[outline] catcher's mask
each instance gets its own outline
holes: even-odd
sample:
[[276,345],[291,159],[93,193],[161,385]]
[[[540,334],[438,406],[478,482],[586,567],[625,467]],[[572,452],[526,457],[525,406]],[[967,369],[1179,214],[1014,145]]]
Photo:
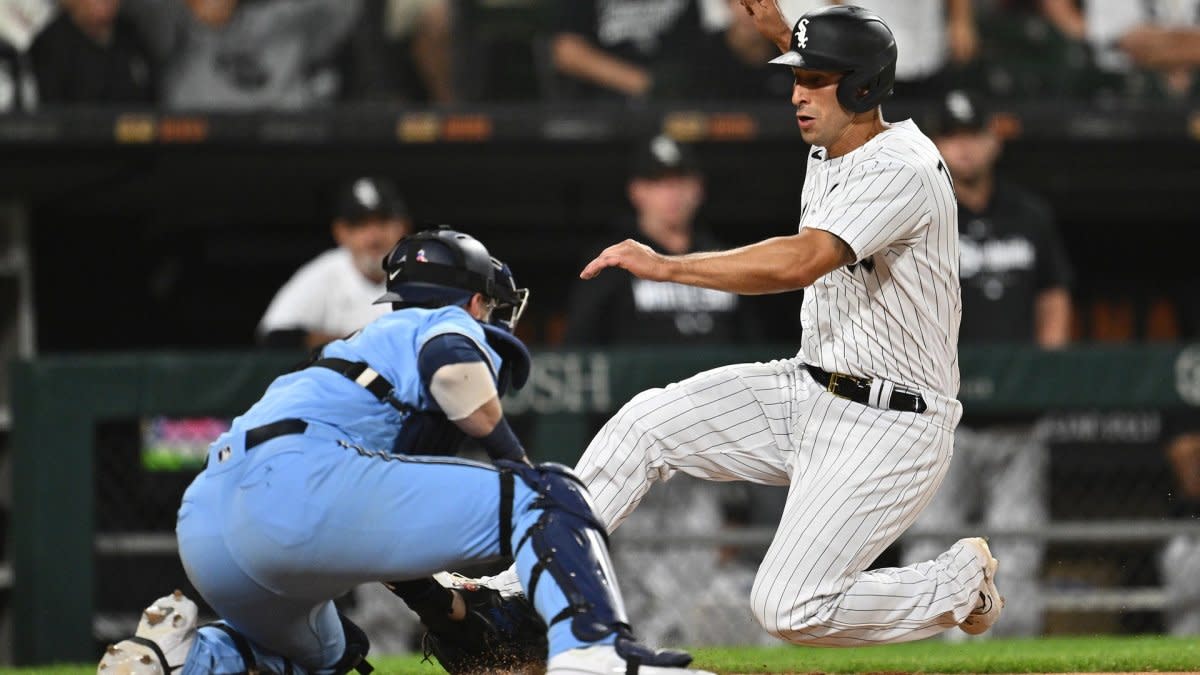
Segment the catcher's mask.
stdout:
[[512,333],[528,301],[529,289],[518,288],[510,269],[506,264],[491,256],[481,242],[467,234],[443,226],[435,229],[423,230],[401,239],[383,259],[382,266],[387,278],[387,291],[376,303],[391,302],[394,309],[413,307],[431,308],[465,304],[474,293],[480,293],[488,300],[492,311],[485,322]]

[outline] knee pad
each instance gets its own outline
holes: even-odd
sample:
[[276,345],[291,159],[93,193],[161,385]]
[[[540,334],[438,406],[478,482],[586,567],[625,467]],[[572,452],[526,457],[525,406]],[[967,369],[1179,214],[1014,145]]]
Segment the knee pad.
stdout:
[[607,550],[607,531],[596,517],[586,487],[567,467],[552,462],[533,467],[517,462],[497,461],[501,469],[502,493],[508,500],[507,508],[503,503],[500,512],[508,514],[508,528],[502,530],[502,541],[507,541],[511,532],[511,484],[506,491],[502,482],[517,477],[538,495],[530,508],[543,511],[537,522],[523,533],[513,552],[518,552],[529,545],[538,559],[531,571],[526,591],[531,601],[535,599],[536,588],[543,573],[548,573],[566,598],[569,605],[555,617],[544,617],[548,626],[570,618],[574,636],[585,642],[593,642],[614,633],[629,634],[630,629]]

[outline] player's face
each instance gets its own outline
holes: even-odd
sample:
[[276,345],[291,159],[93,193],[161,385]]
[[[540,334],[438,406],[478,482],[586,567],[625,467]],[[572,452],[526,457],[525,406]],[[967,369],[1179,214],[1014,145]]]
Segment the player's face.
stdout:
[[792,68],[795,79],[791,101],[796,109],[796,118],[803,139],[811,145],[827,147],[840,138],[852,119],[852,114],[841,106],[837,99],[837,89],[843,73]]
[[346,248],[350,253],[356,266],[363,275],[375,281],[381,281],[383,277],[380,261],[388,253],[398,240],[410,231],[408,220],[396,218],[369,217],[353,223],[345,220],[338,220],[334,226],[334,236],[339,246]]

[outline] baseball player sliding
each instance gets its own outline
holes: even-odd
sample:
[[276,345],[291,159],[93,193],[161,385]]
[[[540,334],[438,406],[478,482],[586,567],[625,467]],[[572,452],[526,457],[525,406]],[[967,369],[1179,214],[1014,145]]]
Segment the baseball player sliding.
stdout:
[[597,513],[611,531],[621,524],[654,484],[679,472],[716,481],[743,480],[790,487],[782,519],[753,585],[751,603],[756,618],[774,637],[800,644],[846,646],[917,640],[957,626],[973,635],[987,630],[999,617],[1003,602],[995,587],[996,562],[982,538],[963,539],[933,560],[901,568],[865,570],[910,525],[933,496],[951,461],[954,430],[960,418],[957,342],[960,317],[957,215],[951,180],[936,147],[909,121],[886,124],[878,106],[892,91],[897,51],[892,33],[879,17],[855,6],[834,6],[807,13],[789,31],[774,0],[741,0],[760,30],[785,52],[771,63],[791,67],[795,78],[792,101],[802,138],[811,144],[798,233],[723,252],[668,256],[630,239],[608,248],[586,266],[580,276],[589,280],[609,268],[621,268],[638,277],[745,294],[771,293],[806,288],[802,308],[803,340],[797,357],[768,363],[729,365],[635,396],[598,432],[575,469],[594,497]]

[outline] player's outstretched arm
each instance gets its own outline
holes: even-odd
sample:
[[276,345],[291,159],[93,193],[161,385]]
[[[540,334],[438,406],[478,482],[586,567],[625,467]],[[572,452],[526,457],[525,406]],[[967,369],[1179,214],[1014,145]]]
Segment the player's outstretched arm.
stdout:
[[806,228],[796,235],[772,238],[750,245],[725,251],[671,256],[663,255],[636,241],[626,240],[604,250],[584,268],[580,275],[584,279],[590,279],[609,266],[621,268],[640,278],[657,281],[666,281],[748,295],[782,292],[806,287],[825,274],[855,260],[854,253],[846,243],[836,236],[823,230]]

